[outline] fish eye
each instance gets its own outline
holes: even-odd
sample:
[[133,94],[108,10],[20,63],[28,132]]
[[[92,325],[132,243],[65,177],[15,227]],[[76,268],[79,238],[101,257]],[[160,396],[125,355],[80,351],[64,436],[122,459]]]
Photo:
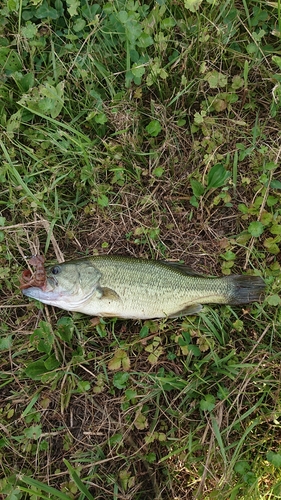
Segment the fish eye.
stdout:
[[61,269],[59,266],[56,266],[51,269],[51,273],[54,275],[56,275],[60,273]]

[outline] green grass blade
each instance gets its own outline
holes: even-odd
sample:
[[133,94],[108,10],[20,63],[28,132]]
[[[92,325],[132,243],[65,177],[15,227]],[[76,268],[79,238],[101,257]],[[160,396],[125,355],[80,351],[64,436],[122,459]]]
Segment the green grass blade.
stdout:
[[217,421],[214,415],[211,414],[211,418],[213,430],[216,439],[220,449],[221,453],[225,466],[227,466],[228,462],[227,455],[226,457],[225,449],[221,434]]
[[7,168],[10,173],[11,177],[15,180],[16,184],[16,185],[20,185],[27,196],[31,198],[36,204],[36,205],[41,207],[48,216],[52,216],[51,212],[48,210],[44,203],[39,200],[38,199],[32,192],[24,181],[11,159],[7,149],[3,142],[4,141],[0,141],[0,145],[3,151],[5,157],[7,161]]
[[[41,482],[37,480],[27,476],[23,476],[21,477],[20,478],[21,482],[39,489],[60,500],[69,500],[69,496],[52,487]],[[41,498],[45,498],[47,497],[43,497]]]
[[30,112],[51,123],[56,126],[57,129],[63,128],[69,132],[70,131],[76,136],[83,138],[83,139],[87,144],[91,144],[92,142],[89,137],[88,137],[82,133],[80,131],[61,121],[57,121],[57,120],[51,117],[29,107],[20,102],[18,104],[23,108]]
[[71,465],[65,458],[64,461],[64,462],[69,471],[70,475],[77,486],[81,492],[82,493],[83,493],[88,500],[95,500],[94,498],[83,483],[77,474],[75,470]]

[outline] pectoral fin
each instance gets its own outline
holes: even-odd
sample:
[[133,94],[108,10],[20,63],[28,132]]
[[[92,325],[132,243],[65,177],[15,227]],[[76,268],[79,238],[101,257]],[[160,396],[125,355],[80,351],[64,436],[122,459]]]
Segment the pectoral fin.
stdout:
[[99,287],[97,291],[98,293],[98,298],[101,300],[116,300],[120,301],[121,300],[120,297],[114,290],[107,287]]
[[195,315],[199,313],[202,309],[204,307],[200,304],[192,304],[168,316],[171,318],[175,318],[180,316],[191,315]]

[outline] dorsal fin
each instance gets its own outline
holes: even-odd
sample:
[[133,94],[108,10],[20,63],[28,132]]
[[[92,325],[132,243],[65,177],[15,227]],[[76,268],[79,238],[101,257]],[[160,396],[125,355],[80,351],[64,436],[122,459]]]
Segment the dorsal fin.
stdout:
[[195,271],[191,268],[182,263],[178,262],[171,261],[167,261],[161,260],[160,262],[168,267],[172,267],[172,268],[176,269],[182,273],[186,275],[201,277],[207,277]]

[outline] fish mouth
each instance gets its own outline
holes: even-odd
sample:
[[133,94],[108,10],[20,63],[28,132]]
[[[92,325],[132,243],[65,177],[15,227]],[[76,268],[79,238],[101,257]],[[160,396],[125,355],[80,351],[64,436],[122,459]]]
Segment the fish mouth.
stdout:
[[41,288],[37,287],[32,287],[22,290],[22,292],[25,296],[44,302],[57,300],[61,295],[59,292],[55,292],[53,289],[49,290],[45,290]]
[[56,291],[56,288],[58,284],[57,280],[53,277],[48,276],[46,284],[42,287],[31,287],[23,289],[22,292],[25,296],[44,302],[58,299],[61,295],[60,291]]
[[92,296],[95,291],[95,287],[86,295],[81,296],[76,290],[72,290],[66,291],[60,287],[58,281],[55,277],[51,276],[47,276],[47,280],[46,284],[42,287],[30,287],[22,290],[23,294],[28,297],[39,301],[48,305],[53,305],[61,308],[63,303],[65,310],[74,310],[89,300]]

